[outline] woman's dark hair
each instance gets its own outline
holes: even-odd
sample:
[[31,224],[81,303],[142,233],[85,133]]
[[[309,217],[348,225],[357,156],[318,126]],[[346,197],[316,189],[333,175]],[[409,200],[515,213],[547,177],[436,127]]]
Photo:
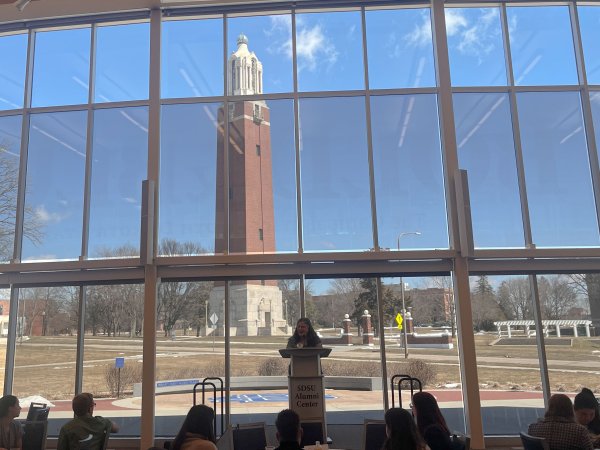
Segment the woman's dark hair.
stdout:
[[186,433],[191,433],[199,435],[212,442],[216,443],[213,425],[215,417],[215,414],[213,409],[205,405],[196,405],[191,407],[171,447],[171,450],[180,450],[181,447],[186,438]]
[[385,414],[385,422],[389,431],[389,435],[383,445],[383,450],[419,450],[425,447],[423,440],[410,413],[402,408],[391,408]]
[[424,430],[431,425],[438,425],[443,431],[449,435],[450,431],[442,414],[439,408],[437,401],[433,395],[427,392],[418,392],[413,395],[412,402],[416,411],[415,419],[417,423],[417,426],[421,434],[424,435]]
[[574,401],[574,410],[585,409],[594,409],[594,417],[591,422],[587,426],[588,430],[595,434],[600,434],[600,410],[598,401],[593,393],[590,389],[586,388],[582,388],[581,392],[576,395]]
[[1,398],[0,399],[0,418],[5,418],[8,414],[8,409],[11,407],[16,405],[18,401],[18,397],[11,395],[6,395]]
[[306,345],[309,347],[315,347],[322,343],[314,329],[311,322],[308,318],[300,318],[297,322],[295,331],[292,337],[296,341],[294,342],[299,342],[301,339],[297,331],[298,326],[301,322],[308,326],[308,330],[306,340]]
[[573,404],[570,398],[564,394],[555,394],[550,397],[547,412],[546,410],[545,417],[560,417],[573,420],[574,422],[574,413]]

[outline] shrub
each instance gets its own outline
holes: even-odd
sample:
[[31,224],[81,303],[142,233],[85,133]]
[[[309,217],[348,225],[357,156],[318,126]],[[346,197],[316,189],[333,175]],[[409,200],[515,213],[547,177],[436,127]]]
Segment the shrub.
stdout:
[[288,362],[281,358],[268,358],[261,362],[258,368],[258,375],[264,376],[287,375],[288,371]]
[[436,376],[436,371],[434,366],[422,360],[414,359],[409,361],[406,367],[406,372],[411,376],[420,380],[424,389],[427,386],[432,384],[435,380]]
[[126,365],[120,370],[112,366],[107,366],[105,372],[105,377],[106,385],[112,397],[119,397],[123,392],[127,391],[131,392],[133,389],[133,384],[142,381],[142,368],[141,364],[129,364],[131,365]]

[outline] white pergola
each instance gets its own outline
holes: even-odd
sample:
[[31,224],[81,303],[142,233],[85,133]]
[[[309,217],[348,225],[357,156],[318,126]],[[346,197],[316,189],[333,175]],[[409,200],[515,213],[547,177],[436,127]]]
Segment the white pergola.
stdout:
[[[547,337],[549,333],[549,327],[554,325],[557,337],[561,337],[561,327],[570,327],[573,329],[574,337],[579,337],[577,326],[584,326],[585,328],[586,337],[590,337],[590,330],[591,320],[572,320],[566,319],[564,320],[542,320],[543,331],[545,336]],[[511,327],[520,326],[524,326],[528,338],[535,333],[531,331],[530,327],[535,325],[534,320],[512,320],[508,321],[498,321],[493,323],[497,328],[499,337],[502,337],[502,327],[507,327],[507,333],[508,339],[512,337]]]

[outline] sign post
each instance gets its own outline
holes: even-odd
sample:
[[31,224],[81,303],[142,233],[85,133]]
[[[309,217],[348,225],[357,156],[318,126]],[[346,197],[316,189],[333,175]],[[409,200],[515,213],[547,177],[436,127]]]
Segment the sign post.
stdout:
[[120,398],[120,378],[121,368],[123,368],[125,359],[124,357],[118,357],[116,358],[115,359],[115,368],[117,368],[117,399]]

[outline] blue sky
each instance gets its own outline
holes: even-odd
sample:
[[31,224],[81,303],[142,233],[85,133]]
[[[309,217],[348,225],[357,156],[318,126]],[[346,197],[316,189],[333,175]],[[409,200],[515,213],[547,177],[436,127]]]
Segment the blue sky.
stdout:
[[[294,130],[291,15],[285,13],[263,16],[228,18],[226,53],[234,52],[238,35],[246,34],[250,48],[263,63],[265,93],[290,93],[290,99],[267,101],[270,110],[277,251],[297,251],[295,132],[299,137],[304,244],[307,251],[367,250],[373,246],[365,100],[364,96],[304,98],[299,102],[299,131]],[[195,242],[211,253],[214,244],[216,121],[219,102],[204,103],[203,97],[223,95],[223,20],[211,19],[165,21],[163,29],[162,98],[197,98],[197,105],[163,105],[160,236]],[[420,232],[402,238],[402,248],[448,248],[437,101],[434,94],[380,95],[373,90],[370,102],[379,246],[395,248],[399,233]],[[534,242],[539,246],[595,246],[599,245],[579,93],[523,92],[516,97]],[[483,89],[478,93],[455,93],[454,104],[460,166],[469,170],[474,236],[478,247],[522,247],[524,243],[516,171],[514,139],[508,95]],[[31,117],[27,204],[45,226],[42,245],[24,244],[24,259],[78,258],[80,251],[87,112],[75,110],[68,112],[45,112]],[[90,256],[105,247],[138,246],[141,180],[146,178],[147,107],[94,111],[91,199]],[[373,89],[432,88],[436,83],[429,10],[411,8],[388,11],[366,11],[369,86]],[[299,92],[365,89],[361,16],[358,11],[296,14]],[[576,85],[578,81],[567,6],[506,8],[515,84],[522,86]],[[507,86],[504,41],[498,8],[447,8],[446,17],[452,82],[454,86]],[[37,32],[33,77],[32,106],[82,105],[88,102],[91,28]],[[98,102],[146,100],[148,95],[149,27],[147,23],[98,27],[93,99]],[[23,35],[0,36],[0,111],[22,106],[27,38]],[[578,7],[589,83],[599,83],[600,7]],[[0,142],[17,149],[21,123],[11,117],[0,117]],[[595,94],[591,98],[595,121],[600,121],[600,101]]]

